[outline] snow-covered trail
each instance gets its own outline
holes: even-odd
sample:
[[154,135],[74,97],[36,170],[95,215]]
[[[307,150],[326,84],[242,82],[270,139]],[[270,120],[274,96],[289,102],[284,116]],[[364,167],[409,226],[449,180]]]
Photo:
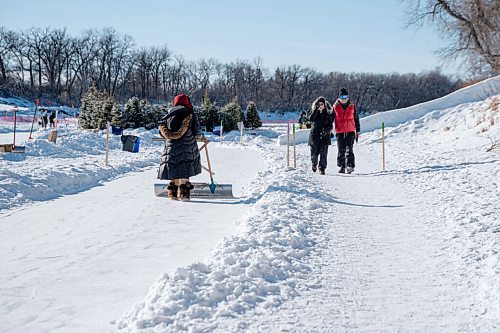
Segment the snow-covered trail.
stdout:
[[462,289],[457,278],[460,272],[448,256],[447,247],[443,240],[444,231],[438,220],[426,208],[426,203],[413,193],[411,188],[394,177],[379,172],[379,155],[361,148],[358,155],[363,156],[358,172],[350,177],[334,176],[327,178],[324,186],[338,197],[339,203],[331,210],[332,222],[329,226],[331,238],[327,243],[326,252],[333,254],[324,265],[325,281],[332,291],[330,308],[337,314],[327,316],[346,329],[366,329],[396,331],[402,329],[424,331],[435,329],[457,330],[462,316],[470,314],[467,292]]
[[[106,332],[114,327],[109,323],[119,318],[123,311],[142,299],[148,289],[159,276],[180,266],[185,266],[194,261],[201,261],[222,238],[233,231],[237,220],[244,213],[243,204],[237,200],[195,200],[187,203],[154,197],[153,190],[156,174],[156,168],[122,177],[87,191],[46,202],[32,204],[28,208],[11,210],[2,214],[0,226],[0,255],[2,259],[0,270],[0,315],[2,319],[1,332]],[[221,149],[214,145],[210,151],[216,174],[215,178],[233,182],[235,195],[239,196],[259,170],[266,167],[258,151],[238,149],[238,159],[234,158],[235,149]],[[204,173],[193,179],[205,180],[208,176]],[[245,165],[257,166],[256,170],[246,170]],[[226,163],[217,163],[223,159]]]
[[[317,194],[325,197],[324,208],[314,219],[324,219],[325,228],[318,245],[322,247],[320,256],[311,256],[312,277],[320,282],[321,287],[309,289],[272,312],[258,311],[260,320],[244,319],[236,325],[230,321],[226,323],[236,331],[243,326],[242,332],[277,332],[374,331],[495,331],[500,323],[498,308],[498,296],[492,296],[498,288],[476,267],[469,267],[463,246],[452,241],[467,235],[456,235],[450,238],[450,227],[436,211],[436,203],[447,210],[449,202],[438,202],[432,191],[418,190],[405,169],[381,172],[380,144],[364,145],[355,146],[358,167],[353,175],[341,175],[337,173],[335,145],[330,148],[329,165],[326,176],[313,174],[311,181],[322,184],[324,192]],[[299,152],[302,168],[309,168],[308,148],[300,147]],[[222,332],[224,325],[219,325],[217,332]],[[392,168],[400,166],[392,160]],[[493,263],[493,275],[498,268]],[[427,180],[415,178],[416,182]],[[400,150],[409,149],[403,145]],[[437,173],[444,171],[437,168]]]

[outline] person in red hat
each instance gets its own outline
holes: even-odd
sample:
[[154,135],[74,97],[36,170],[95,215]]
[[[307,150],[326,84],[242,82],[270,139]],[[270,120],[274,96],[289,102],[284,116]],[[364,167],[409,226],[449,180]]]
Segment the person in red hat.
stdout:
[[171,180],[167,188],[169,198],[173,199],[177,199],[185,201],[190,199],[190,191],[194,186],[189,182],[189,178],[202,172],[199,150],[198,149],[197,140],[207,140],[202,138],[202,133],[196,115],[193,110],[191,102],[188,96],[183,93],[174,97],[173,106],[162,120],[159,127],[160,135],[165,139],[165,145],[160,164],[158,175],[159,179]]
[[334,104],[333,109],[334,123],[338,149],[337,164],[340,168],[339,173],[350,173],[354,171],[355,165],[355,158],[353,150],[354,141],[358,139],[360,128],[359,116],[355,108],[354,103],[351,103],[347,90],[343,88],[339,92],[339,97]]

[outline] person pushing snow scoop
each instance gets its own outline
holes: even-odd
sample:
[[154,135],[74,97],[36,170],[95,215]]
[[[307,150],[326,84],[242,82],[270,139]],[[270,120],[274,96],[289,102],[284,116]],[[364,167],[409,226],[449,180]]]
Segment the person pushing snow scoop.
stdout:
[[[232,184],[218,184],[214,183],[207,146],[209,142],[202,134],[197,118],[188,96],[183,93],[174,97],[174,105],[163,119],[159,127],[161,138],[154,138],[155,141],[160,140],[165,141],[165,144],[157,177],[162,180],[169,180],[169,184],[159,183],[154,184],[155,195],[159,197],[168,197],[174,200],[188,201],[191,197],[216,198],[233,198]],[[188,178],[201,173],[202,169],[206,170],[210,177],[210,183],[191,183]],[[208,168],[201,165],[200,152],[205,149]],[[203,142],[202,147],[198,149],[197,141]]]

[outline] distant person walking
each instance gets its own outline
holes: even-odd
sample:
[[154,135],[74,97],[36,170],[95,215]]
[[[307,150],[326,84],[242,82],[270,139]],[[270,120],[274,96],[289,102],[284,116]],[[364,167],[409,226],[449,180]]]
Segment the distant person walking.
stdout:
[[327,160],[328,148],[331,143],[331,133],[333,125],[333,116],[331,112],[331,105],[327,102],[325,98],[321,96],[316,99],[313,103],[308,117],[311,123],[311,129],[309,137],[309,142],[311,155],[312,171],[315,172],[319,169],[320,174],[324,176],[327,165]]
[[188,96],[184,94],[176,95],[173,103],[174,107],[169,110],[167,114],[163,119],[159,127],[160,135],[165,139],[165,145],[159,168],[158,178],[163,179],[170,180],[168,187],[168,197],[172,199],[186,200],[190,200],[190,190],[195,187],[189,182],[189,178],[201,173],[201,163],[197,140],[207,140],[202,138],[202,133],[195,113],[194,113],[192,105]]
[[299,129],[303,129],[307,120],[307,116],[305,111],[302,111],[299,118],[298,123],[298,127]]
[[359,136],[360,128],[359,116],[355,108],[354,103],[351,103],[347,90],[343,87],[340,91],[339,96],[333,107],[333,112],[336,136],[338,149],[337,164],[340,168],[338,173],[350,173],[354,171],[355,165],[355,156],[353,150],[354,141],[357,141]]
[[56,115],[55,111],[52,111],[49,117],[50,127],[50,128],[54,128],[55,126],[55,121]]
[[42,121],[42,125],[43,129],[46,129],[47,127],[48,121],[48,117],[46,109],[45,111],[44,109],[41,113]]

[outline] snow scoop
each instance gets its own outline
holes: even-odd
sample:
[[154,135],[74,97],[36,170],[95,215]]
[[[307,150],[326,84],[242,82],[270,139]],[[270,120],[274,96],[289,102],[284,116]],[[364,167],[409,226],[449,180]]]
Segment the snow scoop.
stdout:
[[208,186],[212,194],[215,192],[216,186],[213,180],[213,173],[212,173],[210,161],[208,151],[208,146],[207,148],[208,143],[206,141],[203,146],[200,148],[200,152],[204,147],[205,149],[206,157],[208,166],[208,170],[210,178],[210,184],[208,184]]
[[[215,184],[216,188],[213,194],[209,187],[209,184],[200,182],[195,182],[191,184],[195,187],[190,191],[191,198],[221,199],[234,199],[232,192],[232,185],[228,184]],[[155,195],[158,197],[168,197],[168,189],[167,191],[168,184],[162,183],[155,183],[154,186]]]
[[[204,142],[204,143],[199,149],[200,153],[204,148],[206,156],[208,168],[202,165],[202,169],[208,172],[210,177],[210,183],[200,182],[192,182],[193,188],[190,193],[191,198],[221,199],[233,199],[232,184],[221,184],[215,183],[213,179],[213,175],[215,174],[212,170],[207,148],[208,142]],[[154,186],[155,195],[158,197],[168,197],[168,189],[167,191],[168,184],[164,183],[155,183]],[[164,138],[153,138],[153,141],[164,141]]]

